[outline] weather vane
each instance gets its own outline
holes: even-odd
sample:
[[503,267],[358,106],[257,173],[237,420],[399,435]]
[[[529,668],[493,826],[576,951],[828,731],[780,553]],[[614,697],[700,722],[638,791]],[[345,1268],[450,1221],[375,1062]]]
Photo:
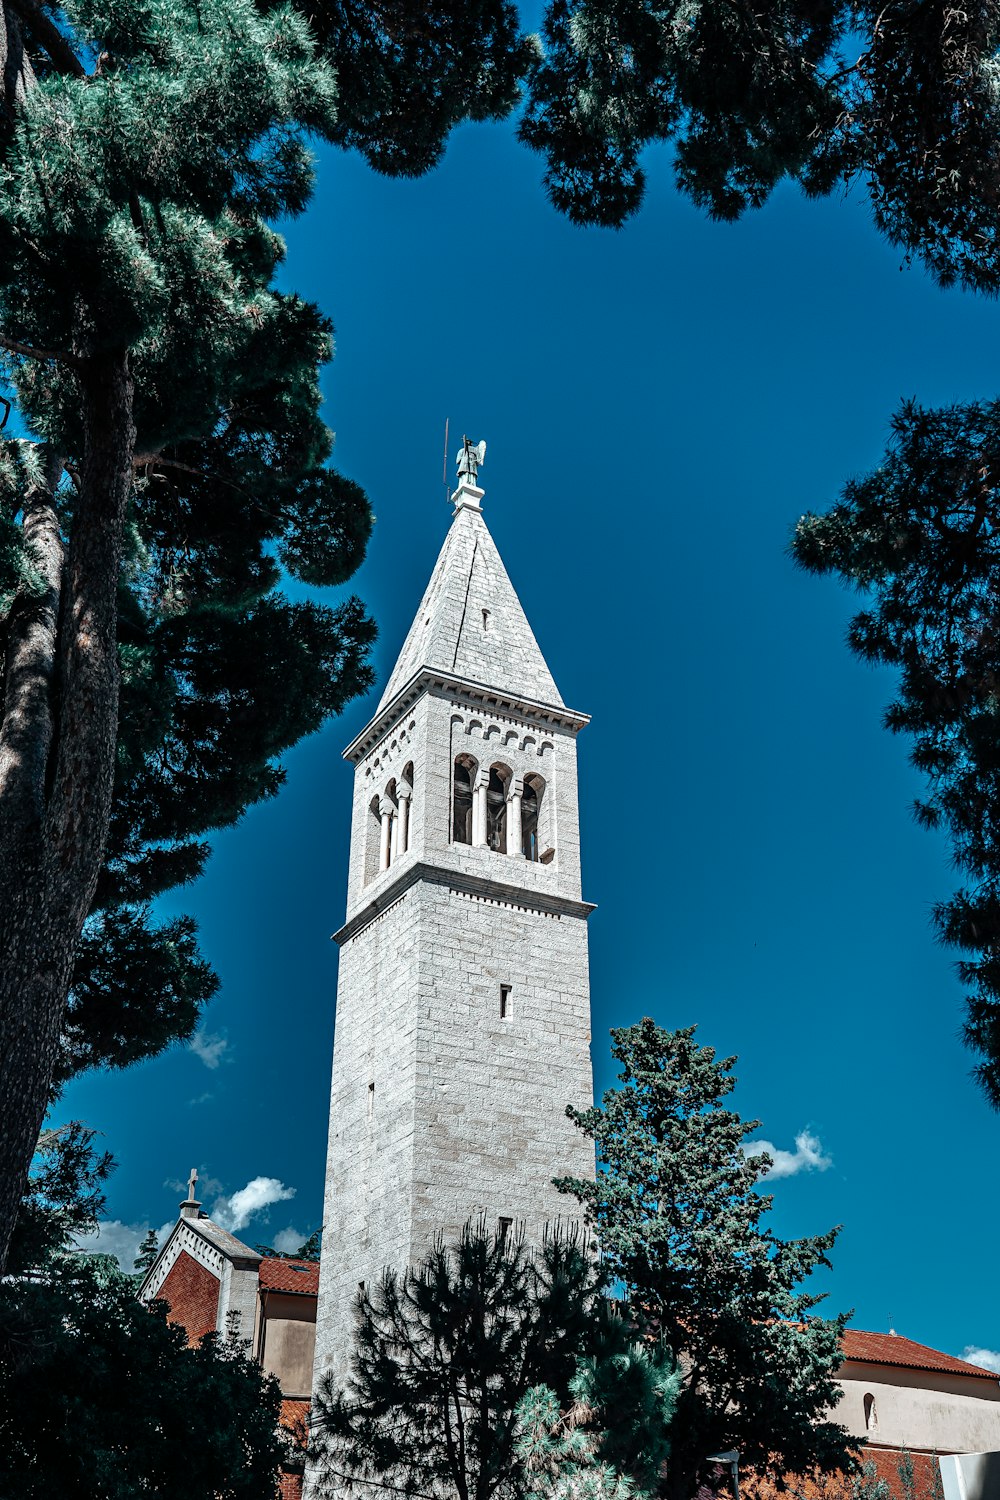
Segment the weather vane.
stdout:
[[463,436],[463,445],[457,456],[457,466],[459,483],[467,483],[473,487],[477,487],[478,470],[485,460],[486,442],[481,440],[477,445],[467,437]]

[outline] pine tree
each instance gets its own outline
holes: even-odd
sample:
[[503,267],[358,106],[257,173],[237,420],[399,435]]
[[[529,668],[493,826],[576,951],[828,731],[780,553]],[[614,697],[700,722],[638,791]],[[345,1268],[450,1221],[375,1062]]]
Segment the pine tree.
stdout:
[[801,1283],[827,1261],[838,1231],[795,1241],[781,1241],[762,1222],[773,1200],[756,1189],[770,1159],[744,1154],[743,1143],[760,1122],[745,1121],[722,1104],[735,1085],[733,1057],[717,1061],[714,1050],[694,1042],[694,1027],[668,1033],[647,1018],[634,1027],[612,1030],[612,1054],[622,1065],[619,1088],[606,1091],[601,1107],[567,1113],[596,1144],[599,1170],[595,1182],[563,1178],[556,1185],[580,1199],[599,1242],[606,1274],[623,1282],[630,1305],[655,1328],[677,1357],[683,1375],[673,1424],[665,1494],[672,1500],[690,1500],[710,1453],[737,1448],[745,1465],[765,1476],[849,1467],[854,1444],[844,1428],[825,1416],[840,1394],[834,1378],[846,1316],[825,1320],[811,1315],[820,1298],[801,1290]]
[[635,1328],[601,1305],[593,1353],[579,1359],[569,1386],[570,1404],[564,1411],[554,1391],[544,1384],[530,1389],[516,1407],[515,1453],[522,1466],[524,1494],[535,1500],[626,1500],[654,1494],[669,1450],[669,1430],[681,1378],[672,1355],[654,1340],[637,1342]]
[[514,1232],[490,1236],[482,1224],[467,1226],[456,1245],[439,1242],[421,1264],[400,1275],[388,1269],[377,1287],[358,1294],[356,1340],[347,1388],[338,1391],[329,1375],[315,1397],[311,1434],[317,1478],[322,1494],[381,1488],[414,1496],[448,1492],[463,1500],[485,1500],[518,1494],[517,1406],[531,1387],[545,1385],[566,1401],[578,1356],[589,1352],[602,1282],[585,1247],[572,1235],[554,1233],[533,1253]]
[[361,150],[380,171],[412,176],[438,160],[453,124],[507,114],[535,54],[507,0],[404,0],[394,7],[241,0],[4,0],[0,33],[0,375],[20,421],[0,443],[0,651],[5,659],[0,744],[0,1028],[17,1043],[5,1051],[0,1088],[9,1104],[0,1141],[0,1264],[49,1091],[84,1067],[127,1065],[189,1035],[219,981],[199,954],[192,920],[154,921],[150,903],[166,889],[196,877],[209,853],[205,837],[280,786],[279,755],[371,682],[366,656],[375,630],[356,599],[332,608],[287,601],[277,589],[284,572],[311,585],[340,585],[360,562],[372,520],[362,492],[327,467],[331,437],[318,416],[318,365],[329,355],[330,327],[317,310],[272,285],[284,248],[268,221],[304,208],[311,184],[308,132]]
[[949,5],[870,4],[852,0],[769,0],[749,11],[737,6],[642,0],[548,0],[543,29],[544,54],[531,75],[521,138],[545,156],[547,189],[554,204],[577,222],[619,225],[640,206],[645,187],[642,153],[650,143],[673,140],[677,184],[714,217],[728,221],[763,203],[781,179],[797,180],[809,194],[827,194],[856,181],[868,190],[876,225],[892,244],[921,259],[941,284],[955,282],[993,292],[1000,288],[1000,229],[994,207],[1000,188],[1000,100],[992,83],[1000,32],[1000,8],[989,0],[958,11]]
[[[86,1065],[124,1065],[188,1034],[218,981],[199,956],[190,919],[157,924],[149,913],[153,897],[198,873],[207,857],[206,831],[232,823],[282,781],[277,756],[371,681],[364,658],[374,630],[355,599],[334,608],[289,603],[277,589],[282,569],[310,583],[339,584],[361,557],[371,520],[362,492],[325,467],[331,440],[319,417],[318,367],[329,351],[329,327],[317,310],[271,285],[283,248],[265,218],[303,207],[312,176],[302,133],[332,116],[332,71],[316,58],[306,24],[285,6],[262,13],[248,0],[78,1],[58,30],[34,6],[18,84],[0,126],[0,341],[6,378],[29,438],[8,438],[0,449],[0,635],[5,674],[0,748],[0,1088],[5,1104],[0,1154],[0,1262],[51,1086]],[[20,11],[5,7],[8,40],[25,32]]]
[[940,939],[964,955],[957,970],[968,991],[964,1038],[980,1059],[975,1072],[991,1104],[1000,1109],[1000,725],[997,690],[1000,665],[1000,401],[927,411],[913,401],[904,403],[893,419],[892,441],[881,465],[871,474],[846,485],[841,501],[825,516],[805,515],[798,524],[793,547],[797,562],[814,573],[834,572],[866,594],[866,606],[852,621],[848,642],[860,658],[890,664],[900,669],[899,693],[885,714],[887,728],[912,738],[911,763],[928,778],[929,794],[914,808],[919,823],[949,832],[955,865],[970,882],[933,911]]
[[159,1250],[158,1236],[155,1230],[150,1228],[144,1237],[133,1263],[133,1270],[144,1275],[155,1263]]

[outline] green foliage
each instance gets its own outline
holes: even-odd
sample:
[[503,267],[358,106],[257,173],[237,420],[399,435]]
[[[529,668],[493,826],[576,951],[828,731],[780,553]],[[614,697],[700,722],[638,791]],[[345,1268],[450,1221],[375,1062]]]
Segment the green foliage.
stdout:
[[133,1270],[143,1275],[150,1270],[155,1262],[159,1252],[159,1246],[157,1232],[151,1228],[147,1232],[143,1239],[133,1263]]
[[521,83],[537,55],[536,41],[521,34],[517,7],[504,0],[397,0],[390,8],[354,0],[303,4],[324,53],[336,68],[338,83],[338,118],[328,136],[339,145],[359,149],[374,168],[389,175],[417,176],[440,161],[449,131],[463,120],[503,119],[519,101]]
[[597,1146],[599,1170],[595,1182],[563,1178],[556,1185],[580,1199],[599,1242],[606,1274],[624,1283],[630,1303],[677,1355],[683,1375],[672,1432],[667,1492],[678,1500],[693,1495],[706,1454],[737,1447],[745,1464],[767,1475],[849,1466],[854,1445],[844,1429],[824,1415],[839,1395],[834,1377],[846,1315],[826,1320],[811,1315],[821,1297],[801,1291],[801,1284],[827,1260],[838,1231],[795,1241],[781,1241],[763,1223],[773,1200],[756,1188],[770,1160],[744,1154],[744,1141],[759,1125],[723,1107],[734,1086],[733,1058],[717,1060],[713,1049],[696,1044],[693,1027],[668,1033],[647,1018],[635,1026],[612,1031],[612,1055],[621,1063],[620,1086],[605,1093],[601,1107],[568,1113]]
[[[134,482],[119,594],[118,647],[122,673],[115,799],[102,876],[78,949],[55,1084],[90,1066],[126,1066],[190,1035],[218,980],[200,955],[192,919],[154,920],[150,903],[167,889],[197,878],[210,852],[208,836],[281,787],[280,756],[372,682],[367,657],[375,629],[356,598],[331,605],[288,600],[280,590],[284,575],[313,586],[338,587],[357,569],[370,532],[371,514],[362,490],[327,466],[333,440],[320,415],[319,369],[331,349],[331,327],[317,308],[273,286],[285,247],[266,220],[303,209],[313,182],[307,132],[331,133],[337,120],[335,78],[303,16],[287,5],[257,6],[250,0],[83,0],[67,6],[58,47],[42,32],[34,82],[0,129],[0,334],[30,352],[0,355],[0,366],[23,421],[65,467],[58,498],[65,541],[80,524],[80,472],[88,442],[80,393],[91,360],[125,348],[134,385]],[[0,439],[0,655],[6,649],[12,604],[34,588],[33,562],[20,530],[23,496],[42,468],[37,444]]]
[[450,1492],[465,1500],[520,1494],[516,1407],[530,1388],[544,1385],[566,1401],[578,1358],[589,1350],[602,1283],[586,1247],[573,1235],[553,1233],[533,1252],[514,1234],[490,1236],[483,1225],[466,1226],[458,1244],[446,1247],[440,1240],[425,1261],[400,1276],[389,1270],[370,1294],[360,1292],[356,1304],[357,1327],[351,1374],[344,1390],[336,1389],[329,1375],[317,1394],[311,1437],[323,1494],[382,1486],[413,1496]]
[[604,1311],[594,1353],[580,1358],[569,1386],[571,1405],[563,1412],[555,1392],[545,1385],[532,1388],[517,1405],[515,1452],[523,1468],[525,1494],[541,1500],[625,1500],[655,1493],[661,1469],[669,1452],[669,1428],[681,1380],[671,1355],[655,1343],[649,1347],[634,1341],[634,1334],[617,1315]]
[[876,1465],[870,1460],[862,1464],[851,1485],[851,1500],[892,1500],[892,1489],[888,1481],[878,1477]]
[[781,178],[796,180],[811,194],[829,193],[856,179],[867,186],[878,228],[905,253],[919,255],[942,285],[956,281],[994,293],[1000,286],[1000,238],[994,206],[1000,181],[1000,97],[996,85],[1000,11],[988,1],[963,10],[896,0],[887,6],[850,0],[771,0],[753,9],[673,0],[551,0],[544,15],[544,56],[530,80],[521,137],[545,157],[547,190],[555,206],[580,223],[619,225],[639,207],[646,186],[641,154],[651,142],[674,140],[677,184],[714,217],[729,220],[763,203]]
[[[73,1240],[93,1228],[104,1207],[102,1188],[111,1166],[110,1157],[95,1152],[92,1132],[76,1123],[44,1134],[15,1235],[6,1277],[0,1285],[0,1446],[3,1452],[4,1493],[30,1500],[133,1500],[138,1493],[154,1493],[163,1500],[187,1500],[193,1493],[228,1500],[273,1500],[284,1444],[278,1433],[280,1391],[241,1347],[209,1335],[197,1349],[188,1349],[182,1328],[166,1323],[166,1304],[144,1305],[136,1297],[136,1277],[122,1273],[112,1257],[72,1252]],[[150,1230],[135,1266],[155,1255],[155,1233]]]
[[916,816],[923,825],[948,831],[955,865],[970,882],[933,911],[941,940],[965,954],[957,969],[968,989],[965,1038],[980,1060],[975,1072],[991,1104],[1000,1109],[1000,724],[1000,626],[996,602],[1000,588],[1000,401],[929,410],[907,401],[893,418],[891,445],[876,471],[846,486],[841,500],[826,516],[805,515],[795,531],[794,556],[813,573],[834,572],[866,594],[865,606],[851,622],[849,645],[861,659],[891,664],[900,670],[898,696],[886,712],[887,728],[912,738],[911,762],[928,777],[928,795],[915,806]]
[[187,1349],[184,1330],[167,1322],[163,1303],[147,1309],[136,1297],[135,1281],[102,1256],[57,1256],[42,1276],[16,1286],[8,1281],[0,1288],[0,1433],[8,1493],[38,1500],[57,1494],[64,1500],[132,1500],[137,1493],[154,1493],[163,1500],[187,1500],[192,1495],[211,1495],[223,1500],[273,1500],[283,1447],[278,1431],[280,1393],[276,1380],[263,1375],[246,1352],[210,1333],[197,1349]]
[[916,1500],[916,1494],[917,1490],[914,1467],[911,1453],[907,1449],[903,1449],[898,1460],[897,1467],[902,1495],[902,1500]]
[[95,1146],[96,1132],[75,1121],[55,1129],[46,1129],[39,1140],[32,1169],[22,1201],[8,1259],[8,1274],[31,1273],[45,1267],[80,1236],[92,1229],[105,1209],[104,1185],[114,1166],[110,1153],[98,1151]]

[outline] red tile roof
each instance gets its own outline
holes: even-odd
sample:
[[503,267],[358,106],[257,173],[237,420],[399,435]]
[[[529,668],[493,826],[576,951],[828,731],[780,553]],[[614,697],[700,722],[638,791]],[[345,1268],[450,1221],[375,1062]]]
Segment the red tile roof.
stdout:
[[303,1447],[306,1441],[308,1417],[310,1404],[308,1400],[283,1398],[281,1404],[280,1425],[286,1428]]
[[259,1266],[259,1288],[264,1291],[270,1290],[305,1295],[318,1296],[319,1262],[275,1257],[264,1257]]
[[896,1334],[873,1333],[849,1328],[844,1331],[842,1346],[846,1359],[874,1363],[945,1372],[997,1381],[998,1377],[996,1373],[935,1350]]

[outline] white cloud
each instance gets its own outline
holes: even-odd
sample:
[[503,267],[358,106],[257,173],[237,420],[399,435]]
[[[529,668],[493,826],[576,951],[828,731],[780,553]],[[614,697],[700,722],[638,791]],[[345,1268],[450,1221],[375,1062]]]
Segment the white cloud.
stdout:
[[745,1154],[751,1158],[766,1153],[771,1159],[772,1165],[762,1177],[762,1181],[773,1180],[793,1176],[805,1171],[826,1171],[832,1164],[832,1158],[824,1153],[819,1138],[806,1129],[796,1135],[794,1153],[777,1147],[767,1140],[749,1142],[744,1148]]
[[966,1346],[961,1357],[967,1362],[1000,1374],[1000,1352],[974,1346]]
[[251,1219],[275,1203],[294,1198],[296,1189],[287,1187],[276,1178],[259,1176],[253,1179],[243,1188],[229,1196],[220,1198],[213,1207],[212,1216],[219,1224],[233,1233],[242,1230]]
[[288,1226],[275,1235],[272,1242],[273,1248],[284,1254],[294,1254],[305,1242],[308,1236],[292,1226]]
[[[131,1272],[142,1241],[150,1229],[149,1223],[137,1224],[128,1224],[118,1220],[100,1222],[93,1233],[78,1236],[74,1246],[82,1252],[114,1255],[123,1271]],[[157,1230],[158,1244],[161,1249],[174,1225],[174,1221],[168,1221]]]
[[201,1095],[188,1099],[188,1107],[200,1105],[214,1098],[214,1093],[211,1091],[205,1091]]
[[200,1029],[193,1035],[189,1047],[208,1069],[213,1070],[218,1068],[229,1046],[228,1040],[223,1033],[211,1033]]

